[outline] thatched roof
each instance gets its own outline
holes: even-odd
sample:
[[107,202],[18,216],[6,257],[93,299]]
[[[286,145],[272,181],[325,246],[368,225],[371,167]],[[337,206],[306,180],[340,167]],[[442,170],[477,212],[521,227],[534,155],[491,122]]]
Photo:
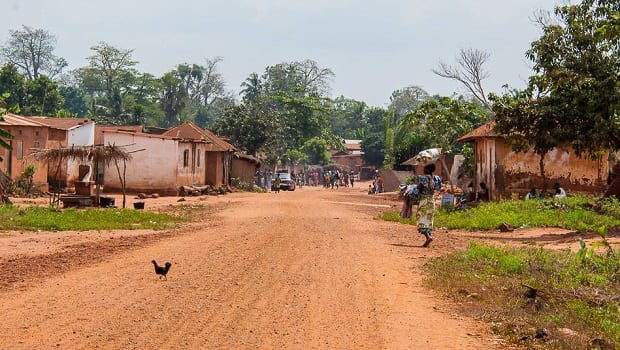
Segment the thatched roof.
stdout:
[[41,149],[33,151],[33,154],[36,159],[48,162],[58,162],[65,159],[76,159],[84,161],[88,160],[97,163],[101,163],[106,165],[115,160],[130,160],[132,155],[121,147],[113,145],[98,145],[96,146],[74,146],[63,148],[45,149]]

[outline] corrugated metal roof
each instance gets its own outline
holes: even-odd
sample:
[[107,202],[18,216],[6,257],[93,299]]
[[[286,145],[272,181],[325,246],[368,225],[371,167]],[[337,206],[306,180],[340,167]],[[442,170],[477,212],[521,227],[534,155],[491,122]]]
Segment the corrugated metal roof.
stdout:
[[5,113],[7,114],[3,116],[3,121],[0,121],[0,125],[25,126],[41,126],[40,124],[36,123],[25,118],[11,113]]
[[54,129],[65,130],[69,130],[82,125],[95,122],[90,119],[86,118],[58,118],[52,117],[30,116],[21,116],[11,113],[7,113],[4,117],[3,125],[39,126],[45,126]]
[[500,137],[494,130],[496,123],[495,121],[490,121],[457,139],[457,142],[468,142],[478,138],[491,137]]
[[212,143],[213,147],[212,151],[235,151],[236,149],[230,144],[208,130],[201,128],[193,123],[191,122],[185,122],[165,132],[163,135],[185,139],[190,139],[203,140]]

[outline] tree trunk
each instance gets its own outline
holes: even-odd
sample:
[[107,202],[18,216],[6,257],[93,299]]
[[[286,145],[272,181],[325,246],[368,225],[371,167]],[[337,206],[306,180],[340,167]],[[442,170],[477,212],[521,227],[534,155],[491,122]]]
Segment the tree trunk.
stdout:
[[540,154],[539,164],[540,174],[543,182],[542,186],[541,193],[545,192],[547,189],[547,180],[545,176],[544,157],[545,159],[546,152],[542,154]]

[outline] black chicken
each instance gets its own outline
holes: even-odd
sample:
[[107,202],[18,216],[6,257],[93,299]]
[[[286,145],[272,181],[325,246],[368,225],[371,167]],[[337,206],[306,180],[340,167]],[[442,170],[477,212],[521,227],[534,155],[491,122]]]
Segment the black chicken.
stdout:
[[160,279],[163,277],[166,279],[168,278],[166,276],[172,264],[170,262],[166,262],[165,265],[166,266],[159,266],[155,260],[151,260],[154,265],[155,269],[155,273],[158,274]]

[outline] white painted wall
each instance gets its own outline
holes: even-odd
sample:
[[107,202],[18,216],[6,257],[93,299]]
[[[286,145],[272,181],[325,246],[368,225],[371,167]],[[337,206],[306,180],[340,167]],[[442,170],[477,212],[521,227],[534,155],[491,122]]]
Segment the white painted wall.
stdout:
[[[145,149],[132,154],[132,160],[127,162],[126,179],[127,190],[131,192],[143,192],[148,193],[159,192],[164,193],[177,193],[177,168],[179,153],[178,141],[156,135],[151,135],[111,132],[104,132],[103,138],[105,145],[127,146],[124,148],[129,152]],[[115,165],[111,163],[104,171],[104,188],[111,188],[117,190],[122,188]]]
[[[94,145],[95,131],[95,122],[90,122],[75,127],[67,131],[67,147],[76,146],[90,146]],[[79,164],[87,164],[79,160],[68,159],[67,164],[67,182],[69,186],[76,181],[83,180],[78,178],[79,172]],[[94,182],[94,177],[90,179]],[[92,167],[92,164],[88,163]]]
[[94,144],[95,132],[95,122],[90,122],[79,126],[69,129],[67,133],[68,137],[67,141],[69,146],[75,145],[76,146],[90,146]]

